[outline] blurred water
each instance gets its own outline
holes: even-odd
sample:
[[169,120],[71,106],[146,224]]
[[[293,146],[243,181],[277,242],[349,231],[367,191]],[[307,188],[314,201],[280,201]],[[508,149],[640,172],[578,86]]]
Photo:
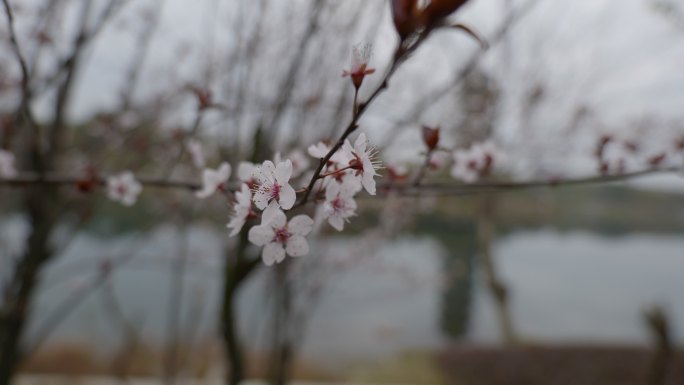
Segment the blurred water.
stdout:
[[[611,238],[584,232],[559,233],[552,229],[511,233],[495,242],[494,253],[499,271],[512,292],[511,309],[515,328],[525,340],[551,342],[646,343],[648,336],[640,315],[647,306],[664,304],[674,322],[676,339],[684,338],[684,254],[684,238],[643,234]],[[381,359],[409,350],[435,349],[458,336],[444,332],[445,310],[461,309],[467,317],[465,340],[483,343],[499,343],[499,332],[493,304],[476,263],[472,275],[473,281],[465,301],[451,304],[444,294],[455,281],[462,282],[469,271],[465,268],[448,280],[443,273],[444,260],[458,251],[447,249],[436,239],[407,235],[386,242],[376,250],[365,251],[368,255],[325,279],[324,290],[320,302],[311,304],[311,317],[301,354],[307,359],[329,366],[341,366],[363,361]],[[136,324],[147,341],[162,344],[166,337],[171,267],[184,238],[173,227],[160,227],[140,244],[132,237],[104,240],[81,234],[75,239],[64,258],[50,267],[38,300],[30,335],[35,337],[46,317],[67,300],[81,294],[103,259],[134,254],[131,261],[114,270],[113,288],[126,317]],[[182,308],[182,328],[198,329],[197,336],[208,339],[215,335],[221,271],[220,251],[227,235],[219,229],[197,226],[190,229],[187,244],[189,262]],[[60,326],[50,341],[81,341],[105,352],[116,348],[121,341],[121,326],[105,304],[103,290],[93,292]],[[245,288],[240,299],[242,334],[252,345],[265,346],[271,277],[264,268]],[[355,238],[334,241],[334,250],[345,250],[359,243]],[[3,222],[2,234],[22,226],[20,219]]]

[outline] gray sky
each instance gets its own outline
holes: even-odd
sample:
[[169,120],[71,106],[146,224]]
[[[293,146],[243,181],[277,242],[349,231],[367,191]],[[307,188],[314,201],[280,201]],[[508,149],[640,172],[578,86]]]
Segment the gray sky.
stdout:
[[[626,138],[642,139],[644,135],[635,133],[634,124],[648,115],[666,122],[681,120],[684,94],[684,28],[652,9],[651,0],[577,0],[570,2],[543,0],[509,36],[505,44],[486,53],[483,67],[501,86],[502,100],[495,129],[498,140],[515,161],[511,163],[517,172],[536,170],[561,170],[568,173],[587,173],[596,170],[590,155],[599,132],[615,133]],[[202,73],[199,69],[210,51],[220,60],[234,41],[229,25],[237,2],[166,0],[157,32],[137,90],[139,96],[154,95],[200,79]],[[407,108],[418,98],[443,84],[477,48],[476,44],[462,33],[439,32],[397,73],[388,92],[379,99],[362,123],[372,140],[383,137]],[[111,109],[117,103],[125,71],[137,42],[136,37],[140,27],[140,9],[150,9],[157,1],[139,0],[130,4],[103,33],[89,52],[86,69],[81,73],[71,112],[73,119],[83,119],[96,111]],[[456,18],[479,31],[486,38],[491,37],[503,18],[503,0],[474,0]],[[383,17],[370,23],[380,23],[372,65],[382,70],[388,61],[396,40],[386,5]],[[397,135],[396,146],[385,155],[390,159],[417,160],[419,150],[409,145],[419,139],[417,124]],[[536,84],[543,85],[546,97],[529,122],[521,119],[522,100]],[[454,100],[449,98],[426,113],[421,123],[450,126]],[[669,145],[674,132],[684,132],[663,124],[648,128],[649,143],[654,149]],[[570,134],[564,132],[576,109],[582,106],[590,108],[592,119]],[[166,117],[170,125],[186,124],[191,119],[190,110],[181,108]],[[335,77],[349,64],[345,61],[322,70]],[[363,29],[349,43],[349,47],[369,37]],[[274,13],[286,13],[292,10],[285,1]],[[219,61],[218,71],[231,71]],[[212,25],[216,32],[212,41],[209,37]],[[366,91],[379,76],[369,79]],[[523,0],[513,0],[516,6],[523,4]],[[63,29],[74,28],[68,21]],[[346,87],[345,80],[340,79],[340,87]],[[291,26],[293,32],[301,26]],[[213,50],[207,47],[213,40]]]

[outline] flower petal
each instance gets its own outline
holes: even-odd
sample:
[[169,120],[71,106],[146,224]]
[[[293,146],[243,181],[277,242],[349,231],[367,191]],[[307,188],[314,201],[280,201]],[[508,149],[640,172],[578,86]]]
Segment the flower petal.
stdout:
[[[268,225],[275,229],[280,229],[286,226],[287,222],[286,216],[282,210],[273,202],[269,206],[264,212],[268,217]],[[267,210],[270,213],[266,213]]]
[[257,169],[255,173],[260,184],[272,183],[274,179],[275,165],[271,161],[267,160],[257,167]]
[[329,202],[335,199],[340,192],[340,184],[334,180],[330,182],[326,188],[325,199]]
[[288,225],[288,229],[290,233],[297,235],[306,235],[312,231],[314,222],[309,216],[305,215],[298,215],[291,219]]
[[271,266],[275,263],[279,263],[283,261],[285,257],[285,251],[282,246],[278,243],[272,242],[274,243],[268,243],[264,248],[262,252],[262,260],[267,266]]
[[289,184],[285,184],[281,189],[279,202],[278,202],[283,209],[288,210],[293,207],[296,200],[296,193],[293,187],[292,188]]
[[254,173],[256,171],[256,167],[253,163],[249,162],[240,162],[238,166],[238,176],[239,180],[245,182],[255,178]]
[[287,254],[293,257],[297,257],[309,254],[309,246],[307,240],[302,236],[292,236],[288,241],[286,247]]
[[262,225],[266,225],[270,226],[274,218],[278,211],[281,211],[276,202],[271,202],[264,210],[262,213]]
[[291,177],[293,170],[293,166],[292,161],[288,159],[284,162],[280,162],[277,166],[274,173],[276,181],[282,185],[284,185],[288,183]]
[[345,177],[344,181],[340,187],[340,195],[344,198],[348,198],[352,197],[356,194],[362,190],[363,186],[362,186],[360,178],[352,176],[350,177]]
[[238,214],[231,218],[231,219],[227,225],[227,228],[233,229],[232,230],[229,235],[230,237],[234,236],[240,232],[246,221],[245,222],[245,217]]
[[343,144],[342,149],[344,151],[346,158],[350,159],[350,160],[354,158],[354,150],[351,145],[351,144],[347,138]]
[[341,216],[335,215],[331,215],[328,219],[329,224],[334,228],[339,231],[342,231],[344,227],[344,221]]
[[376,183],[374,179],[373,178],[373,174],[369,173],[364,173],[362,177],[361,182],[363,186],[370,195],[375,195],[376,193]]
[[230,177],[232,170],[232,168],[230,164],[226,162],[223,162],[218,170],[219,181],[223,183],[225,183]]
[[264,210],[268,205],[271,198],[270,194],[264,189],[258,189],[254,194],[253,200],[258,209]]
[[253,244],[257,246],[262,246],[270,242],[274,238],[275,234],[273,230],[270,226],[264,225],[253,226],[249,231],[248,236],[248,240]]
[[368,143],[365,133],[361,133],[357,138],[354,144],[354,149],[358,155],[364,154]]
[[307,151],[312,157],[320,159],[324,158],[330,150],[331,148],[328,146],[323,142],[322,142],[317,143],[317,144],[309,146]]

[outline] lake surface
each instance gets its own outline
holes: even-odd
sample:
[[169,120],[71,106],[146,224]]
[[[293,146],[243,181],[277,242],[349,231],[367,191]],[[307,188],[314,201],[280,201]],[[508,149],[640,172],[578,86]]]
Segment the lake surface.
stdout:
[[[657,304],[663,305],[670,315],[676,338],[682,342],[684,335],[684,237],[638,234],[619,237],[608,237],[582,232],[560,233],[550,229],[509,233],[496,241],[493,250],[499,272],[511,291],[511,313],[515,329],[524,340],[540,342],[647,344],[649,337],[641,315],[644,309]],[[480,269],[475,262],[465,302],[449,303],[444,295],[452,283],[443,273],[444,260],[454,253],[436,239],[406,235],[376,247],[354,249],[365,243],[353,238],[339,239],[314,247],[312,257],[323,248],[335,264],[318,278],[323,289],[319,299],[302,305],[311,312],[301,354],[307,360],[331,367],[384,359],[406,351],[436,349],[453,340],[492,344],[501,342],[495,310]],[[114,271],[112,287],[126,317],[137,325],[148,342],[163,344],[166,337],[171,270],[179,249],[187,248],[189,261],[182,304],[182,328],[198,329],[197,336],[208,339],[214,335],[217,303],[220,296],[221,250],[227,234],[210,227],[194,226],[184,238],[173,227],[160,227],[141,241],[133,236],[104,240],[83,234],[79,235],[65,252],[66,256],[51,266],[43,284],[30,333],[33,337],[42,330],[46,317],[67,301],[88,292],[87,299],[61,323],[48,342],[69,340],[93,345],[104,352],[115,348],[121,339],[121,325],[113,318],[103,290],[88,291],[89,283],[97,273],[99,264],[106,258],[116,260],[129,255],[132,259]],[[242,291],[240,301],[242,334],[254,347],[266,346],[273,271],[263,269]],[[24,226],[20,219],[10,219],[0,226],[5,262],[9,251],[16,250]],[[443,331],[445,307],[458,306],[466,316],[465,333],[461,336]],[[455,279],[463,280],[468,271],[465,267]],[[345,261],[350,253],[363,258]]]

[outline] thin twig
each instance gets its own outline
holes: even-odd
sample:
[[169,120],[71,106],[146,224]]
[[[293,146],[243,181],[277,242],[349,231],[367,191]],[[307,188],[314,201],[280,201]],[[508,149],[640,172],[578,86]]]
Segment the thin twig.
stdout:
[[10,36],[10,40],[13,52],[20,66],[22,75],[21,85],[25,93],[29,89],[29,79],[30,79],[28,66],[26,60],[21,51],[18,41],[16,33],[14,19],[14,15],[11,7],[8,0],[2,0],[5,10],[7,17]]
[[[458,195],[467,195],[544,187],[557,187],[577,185],[597,184],[624,181],[649,175],[675,173],[681,173],[682,167],[665,167],[663,168],[652,168],[615,175],[595,175],[583,177],[565,178],[554,178],[525,181],[497,182],[487,182],[468,184],[452,182],[439,182],[421,183],[418,187],[412,183],[381,182],[377,184],[381,194],[383,190],[405,196],[415,196],[420,194],[441,196]],[[0,186],[21,187],[41,183],[48,185],[75,185],[85,177],[52,173],[48,173],[42,178],[36,173],[21,173],[17,176],[12,178],[0,179]],[[184,180],[170,180],[158,178],[138,177],[139,183],[148,188],[198,190],[201,186],[200,182]],[[226,190],[233,192],[241,189],[241,183],[234,182],[227,184]],[[92,181],[101,186],[106,184],[106,178],[99,177]],[[297,193],[302,195],[306,194],[307,190],[298,190]]]
[[373,102],[388,86],[388,81],[404,61],[426,40],[430,33],[430,29],[421,33],[415,42],[406,48],[403,44],[398,45],[389,68],[380,83],[364,103],[357,104],[355,100],[353,107],[353,116],[347,127],[336,143],[319,163],[298,206],[306,204],[316,182],[322,178],[321,173],[324,167],[332,157],[342,146],[344,142],[358,127],[358,121],[367,109]]

